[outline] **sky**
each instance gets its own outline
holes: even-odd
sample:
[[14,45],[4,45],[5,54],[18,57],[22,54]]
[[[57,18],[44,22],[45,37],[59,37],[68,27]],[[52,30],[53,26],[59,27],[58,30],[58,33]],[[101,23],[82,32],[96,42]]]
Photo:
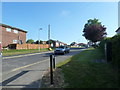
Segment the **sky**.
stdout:
[[[2,23],[5,24],[22,29],[26,31],[28,31],[26,40],[31,39],[35,40],[35,41],[39,39],[44,41],[48,40],[48,26],[50,23],[50,38],[54,40],[58,40],[66,43],[69,44],[73,42],[82,43],[87,43],[87,40],[82,36],[85,23],[87,23],[87,20],[97,18],[106,28],[107,36],[110,37],[114,36],[117,33],[115,32],[118,27],[118,3],[116,2],[2,2]],[[39,29],[42,28],[42,30]]]
[[120,27],[120,2],[119,0],[118,7],[118,27]]

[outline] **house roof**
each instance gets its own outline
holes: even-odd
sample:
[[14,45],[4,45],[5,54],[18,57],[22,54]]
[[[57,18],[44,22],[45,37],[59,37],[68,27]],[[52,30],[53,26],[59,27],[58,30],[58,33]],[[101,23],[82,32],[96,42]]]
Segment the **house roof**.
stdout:
[[120,26],[116,31],[117,33],[120,29]]
[[57,40],[57,42],[64,44],[67,44],[63,42]]
[[27,33],[27,31],[14,27],[9,25],[3,24],[0,23],[0,26],[6,27],[19,30],[20,31]]
[[57,40],[54,40],[50,39],[51,41],[58,42],[64,44],[66,44],[67,46],[67,44]]

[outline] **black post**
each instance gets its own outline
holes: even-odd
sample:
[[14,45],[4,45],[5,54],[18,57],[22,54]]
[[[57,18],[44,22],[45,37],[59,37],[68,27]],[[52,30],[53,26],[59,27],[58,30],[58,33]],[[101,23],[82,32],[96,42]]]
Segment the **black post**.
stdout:
[[106,60],[107,62],[112,61],[112,43],[111,42],[107,42],[105,45],[105,54]]
[[53,57],[52,56],[54,55],[50,55],[50,79],[51,79],[50,83],[53,84],[53,72],[52,65],[52,61]]
[[53,67],[55,70],[55,55],[53,55]]

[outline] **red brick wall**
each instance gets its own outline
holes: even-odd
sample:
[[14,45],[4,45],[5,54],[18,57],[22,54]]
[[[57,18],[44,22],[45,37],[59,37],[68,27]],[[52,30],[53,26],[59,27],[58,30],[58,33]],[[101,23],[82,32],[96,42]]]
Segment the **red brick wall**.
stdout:
[[[13,44],[13,40],[22,40],[23,43],[26,43],[26,33],[21,31],[17,31],[19,32],[17,34],[12,31],[15,29],[11,29],[11,32],[6,31],[6,28],[1,26],[0,26],[2,29],[2,46],[6,46],[10,44]],[[1,30],[0,29],[0,31],[1,31]],[[1,37],[0,36],[0,38],[1,38]],[[18,37],[19,37],[19,38],[18,39]]]
[[39,44],[41,45],[35,44],[16,44],[16,49],[38,49],[40,45],[40,48],[48,48],[50,46],[47,44]]

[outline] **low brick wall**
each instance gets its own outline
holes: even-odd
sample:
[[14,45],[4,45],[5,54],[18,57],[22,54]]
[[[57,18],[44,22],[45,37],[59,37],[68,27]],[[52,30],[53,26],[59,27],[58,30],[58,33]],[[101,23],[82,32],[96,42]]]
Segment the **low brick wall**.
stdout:
[[16,44],[16,49],[39,49],[39,47],[42,48],[48,48],[50,46],[47,44],[39,44],[41,45],[37,44]]

